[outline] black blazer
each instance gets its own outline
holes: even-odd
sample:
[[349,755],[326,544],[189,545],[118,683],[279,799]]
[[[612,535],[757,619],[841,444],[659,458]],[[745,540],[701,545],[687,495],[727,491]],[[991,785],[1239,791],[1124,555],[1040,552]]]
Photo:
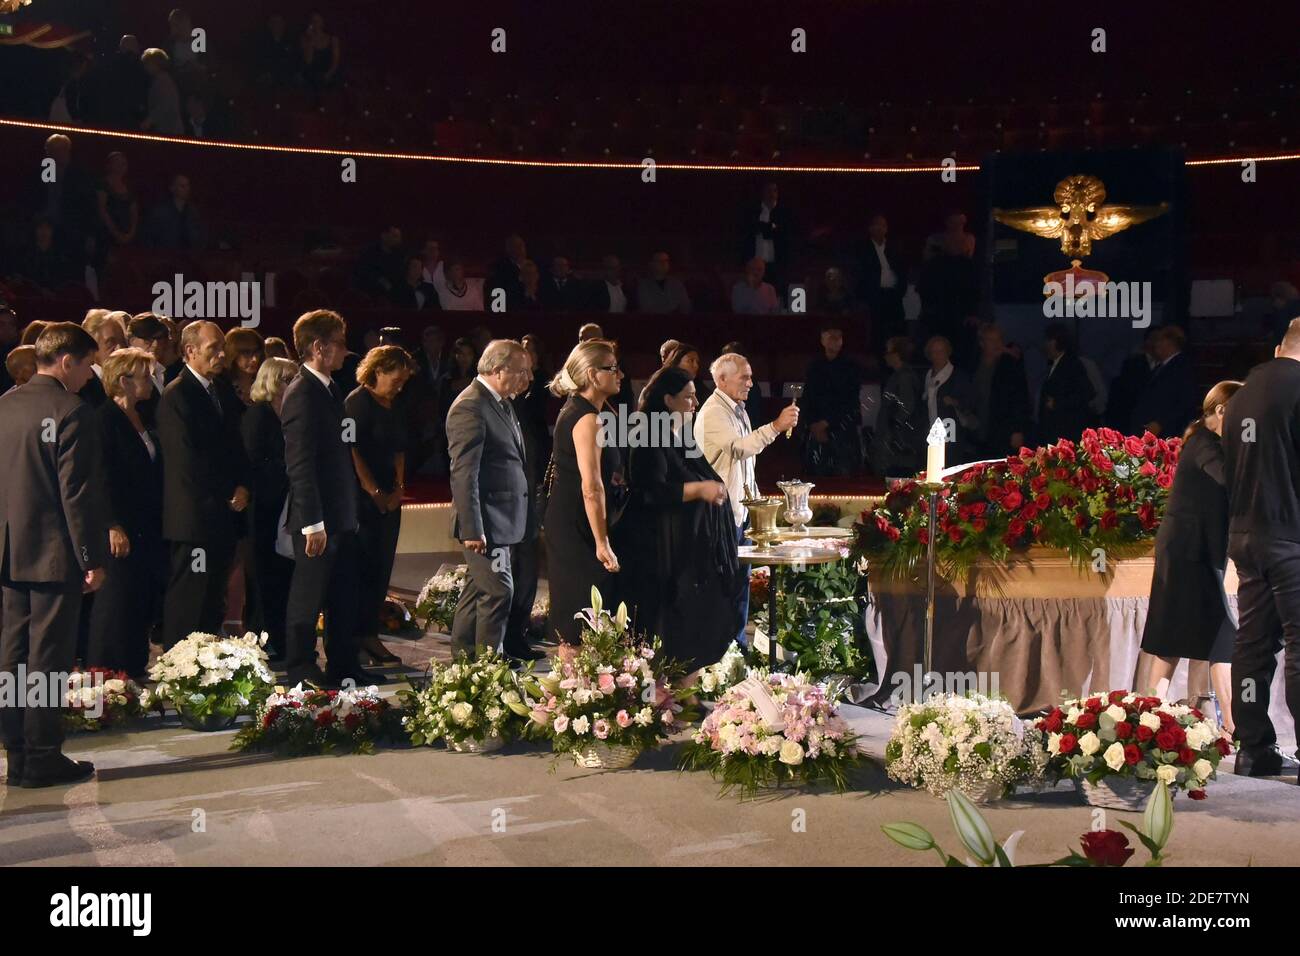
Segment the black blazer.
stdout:
[[223,541],[238,535],[243,521],[228,505],[237,487],[250,488],[250,471],[238,429],[242,404],[227,383],[219,377],[213,380],[223,411],[219,415],[207,391],[187,366],[177,376],[164,390],[157,411],[158,434],[162,448],[164,479],[163,537],[168,540],[188,542]]
[[[441,311],[441,304],[435,287],[430,282],[422,282],[415,288],[404,282],[394,288],[391,298],[395,306],[400,308],[415,309],[423,311],[430,310],[436,310]],[[424,294],[424,304],[420,305],[416,296],[416,288]]]
[[[868,238],[859,248],[856,256],[858,269],[858,295],[871,302],[881,291],[881,266],[872,241]],[[897,243],[887,238],[885,244],[884,255],[894,273],[896,280],[894,290],[900,297],[905,291],[907,277],[903,260]]]
[[[1262,540],[1300,541],[1300,361],[1287,358],[1276,358],[1253,369],[1243,385],[1228,402],[1223,423],[1222,440],[1229,501],[1229,531]],[[1244,426],[1247,419],[1254,421],[1249,433]]]
[[[1092,413],[1089,406],[1095,394],[1095,390],[1081,361],[1074,354],[1065,354],[1041,386],[1038,407],[1038,444],[1053,443],[1063,438],[1077,443],[1082,432],[1088,425]],[[1050,398],[1052,407],[1047,407]]]
[[513,545],[525,539],[529,524],[529,483],[522,431],[516,432],[506,403],[500,401],[476,378],[457,397],[449,410],[446,426],[451,461],[450,480],[453,499],[453,536],[461,541],[485,537],[490,545]]
[[988,411],[988,421],[983,423],[986,449],[991,456],[1004,456],[1019,451],[1010,448],[1009,439],[1014,432],[1024,433],[1026,444],[1031,440],[1029,394],[1023,363],[1012,355],[1005,353],[998,358],[991,381]]
[[108,401],[108,397],[99,376],[92,372],[91,377],[78,394],[81,399],[93,408],[98,408]]
[[[107,534],[104,499],[98,479],[102,472],[98,434],[91,409],[53,377],[38,373],[25,385],[0,395],[0,445],[7,460],[0,470],[0,577],[7,582],[74,583],[87,571],[102,566],[106,558]],[[45,440],[50,436],[47,419],[53,421],[53,441]]]
[[107,492],[106,526],[119,526],[127,532],[134,549],[142,543],[159,543],[162,535],[163,486],[162,453],[156,435],[152,435],[157,453],[152,459],[141,438],[126,415],[115,402],[109,401],[96,410],[95,417],[100,436],[104,463],[104,482]]
[[[586,300],[588,309],[595,312],[610,313],[611,305],[609,290],[606,282],[603,277],[589,283]],[[634,293],[624,281],[621,285],[625,299],[625,311],[631,310],[634,302]]]
[[281,414],[289,492],[289,532],[296,534],[303,528],[323,522],[327,533],[354,532],[358,527],[356,480],[349,447],[343,435],[344,405],[342,391],[336,383],[330,389],[304,366],[286,389]]
[[269,534],[273,539],[278,531],[277,524],[288,488],[285,460],[285,445],[281,422],[269,402],[257,402],[247,408],[240,422],[241,436],[251,469],[254,527],[254,537],[263,539]]
[[740,252],[739,261],[743,264],[754,258],[756,250],[755,239],[760,234],[774,243],[774,264],[778,266],[788,265],[795,224],[789,207],[780,202],[771,212],[767,223],[760,221],[761,202],[757,200],[746,204],[742,211],[739,248]]
[[1150,374],[1138,395],[1128,424],[1131,434],[1142,435],[1148,423],[1154,421],[1160,424],[1160,438],[1180,437],[1191,420],[1196,417],[1199,405],[1191,364],[1185,353],[1179,352]]
[[581,281],[571,274],[562,288],[558,287],[552,275],[543,277],[538,284],[538,298],[544,310],[550,312],[562,312],[581,311],[585,297]]

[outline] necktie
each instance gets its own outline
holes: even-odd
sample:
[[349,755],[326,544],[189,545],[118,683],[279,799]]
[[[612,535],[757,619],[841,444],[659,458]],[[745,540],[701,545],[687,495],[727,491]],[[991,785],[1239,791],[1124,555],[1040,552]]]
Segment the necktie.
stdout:
[[520,426],[514,411],[512,403],[507,399],[499,399],[512,426],[513,431],[517,440],[522,444],[523,442]]
[[216,390],[215,383],[209,383],[207,387],[207,391],[219,418],[224,418],[224,411],[219,397]]

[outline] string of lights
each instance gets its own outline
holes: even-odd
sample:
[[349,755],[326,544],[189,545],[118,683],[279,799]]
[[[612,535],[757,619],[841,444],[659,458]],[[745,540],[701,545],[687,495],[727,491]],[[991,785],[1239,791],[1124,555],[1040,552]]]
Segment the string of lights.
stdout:
[[[596,161],[527,159],[496,157],[476,157],[441,154],[299,146],[198,139],[32,121],[0,118],[0,126],[170,144],[279,154],[493,166],[606,170],[639,170],[645,168],[644,161]],[[737,172],[835,174],[929,174],[955,171],[974,172],[981,168],[979,164],[870,165],[865,166],[693,163],[654,160],[655,169],[698,172]],[[1300,152],[1276,154],[1215,157],[1185,160],[1186,167],[1206,167],[1241,164],[1246,162],[1265,163],[1300,160]]]

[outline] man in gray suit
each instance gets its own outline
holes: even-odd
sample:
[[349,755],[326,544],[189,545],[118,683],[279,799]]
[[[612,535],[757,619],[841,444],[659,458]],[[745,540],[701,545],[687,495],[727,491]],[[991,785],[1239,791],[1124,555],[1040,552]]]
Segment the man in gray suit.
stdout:
[[[97,345],[93,337],[71,322],[48,325],[35,342],[37,371],[30,381],[0,397],[0,446],[8,457],[0,476],[0,580],[3,586],[4,624],[0,642],[0,674],[19,694],[19,701],[0,701],[0,731],[7,754],[7,783],[31,788],[79,782],[93,775],[93,764],[69,760],[61,751],[64,736],[62,708],[65,680],[52,696],[54,675],[66,675],[74,668],[81,595],[102,585],[107,531],[93,409],[76,395],[92,377]],[[20,670],[48,681],[44,706],[26,699],[27,681],[19,677]]]
[[478,375],[451,404],[446,424],[451,463],[451,484],[454,512],[452,532],[462,544],[468,569],[467,580],[457,605],[452,630],[453,651],[488,647],[501,651],[514,597],[516,547],[526,535],[529,503],[524,438],[510,399],[528,386],[529,362],[521,344],[513,340],[495,340],[486,345],[478,364]]

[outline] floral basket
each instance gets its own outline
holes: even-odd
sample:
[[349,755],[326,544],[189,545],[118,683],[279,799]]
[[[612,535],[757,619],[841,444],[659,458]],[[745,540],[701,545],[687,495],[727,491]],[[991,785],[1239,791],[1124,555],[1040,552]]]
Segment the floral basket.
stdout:
[[686,712],[680,700],[692,695],[692,688],[674,691],[670,680],[681,668],[663,660],[658,639],[644,641],[629,630],[626,605],[621,605],[613,616],[603,608],[599,590],[592,588],[592,606],[577,614],[584,623],[582,642],[571,660],[554,659],[551,673],[526,680],[531,735],[549,738],[555,755],[571,754],[580,765],[590,766],[593,759],[606,769],[630,764],[626,751],[633,751],[632,758],[684,727],[694,716]]
[[414,614],[424,628],[435,626],[443,633],[449,633],[454,619],[455,610],[467,578],[467,565],[460,565],[446,571],[441,571],[429,579],[420,590],[414,608]]
[[734,640],[728,647],[721,659],[703,670],[698,678],[698,695],[701,700],[714,701],[721,697],[730,687],[746,678],[749,672],[745,651]]
[[142,688],[124,672],[92,667],[69,675],[68,689],[65,696],[64,725],[67,732],[89,731],[96,732],[121,726],[144,716],[154,705],[153,697],[148,690]]
[[900,705],[886,751],[886,770],[890,778],[941,797],[956,788],[975,803],[988,803],[1000,798],[1020,785],[1040,784],[1047,761],[1039,729],[1018,717],[1007,701],[977,694],[963,695],[949,694]]
[[350,690],[324,690],[299,684],[286,692],[275,691],[262,705],[255,721],[237,734],[232,749],[247,751],[271,751],[288,756],[296,756],[331,753],[372,753],[377,742],[394,739],[400,735],[400,714],[389,702],[380,696],[376,687]]
[[625,769],[633,765],[642,752],[639,747],[628,745],[611,745],[598,741],[586,746],[576,749],[571,752],[576,765],[583,768],[614,770]]
[[707,770],[722,783],[722,795],[738,789],[743,797],[754,796],[759,790],[792,782],[803,784],[829,783],[839,793],[848,788],[847,772],[860,761],[855,735],[839,714],[833,697],[828,696],[825,685],[809,683],[804,675],[755,672],[725,692],[685,749],[679,765],[681,770]]
[[1091,806],[1128,811],[1141,811],[1157,785],[1155,780],[1142,781],[1135,777],[1119,776],[1106,776],[1094,783],[1086,778],[1075,779],[1076,787],[1086,803]]
[[185,725],[201,731],[219,730],[231,726],[239,715],[254,713],[274,688],[274,677],[267,665],[266,634],[224,638],[196,631],[163,653],[150,669],[150,677],[157,682],[153,694],[159,704],[168,703],[174,708]]
[[[1220,735],[1218,726],[1195,708],[1121,690],[1069,701],[1036,721],[1049,756],[1048,775],[1056,779],[1072,779],[1078,782],[1085,800],[1100,806],[1139,803],[1149,794],[1151,785],[1158,781],[1167,784],[1173,796],[1184,789],[1192,799],[1204,799],[1206,782],[1215,777],[1221,759],[1231,753],[1231,746]],[[1135,788],[1143,793],[1140,799],[1129,792]]]
[[428,678],[420,687],[398,692],[406,707],[403,726],[413,745],[419,746],[444,741],[451,750],[466,753],[488,753],[497,750],[508,741],[522,734],[528,723],[529,709],[524,702],[523,682],[531,680],[531,668],[516,674],[504,658],[488,647],[475,658],[462,651],[453,662],[446,664],[431,663]]

